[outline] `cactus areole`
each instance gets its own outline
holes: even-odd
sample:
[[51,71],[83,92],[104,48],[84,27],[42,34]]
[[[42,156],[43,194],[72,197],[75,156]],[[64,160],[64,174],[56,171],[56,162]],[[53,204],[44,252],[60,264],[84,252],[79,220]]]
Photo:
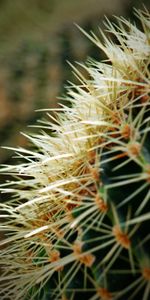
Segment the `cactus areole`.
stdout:
[[[107,60],[101,62],[90,59],[82,66],[88,75],[86,79],[77,69],[72,67],[79,80],[79,85],[71,84],[67,90],[65,100],[71,102],[71,106],[61,105],[56,113],[49,113],[50,120],[41,123],[41,132],[28,136],[34,147],[29,150],[21,148],[15,149],[22,162],[16,165],[2,167],[1,172],[13,176],[12,180],[1,185],[2,192],[6,194],[6,201],[0,205],[1,213],[1,227],[4,237],[0,244],[1,285],[0,286],[0,299],[23,300],[78,300],[82,299],[99,300],[146,300],[150,299],[150,194],[150,15],[146,9],[135,11],[139,27],[122,18],[113,24],[106,19],[107,34],[102,32],[101,42],[94,34],[89,35],[84,32],[107,56]],[[110,34],[115,36],[116,44],[110,38]]]

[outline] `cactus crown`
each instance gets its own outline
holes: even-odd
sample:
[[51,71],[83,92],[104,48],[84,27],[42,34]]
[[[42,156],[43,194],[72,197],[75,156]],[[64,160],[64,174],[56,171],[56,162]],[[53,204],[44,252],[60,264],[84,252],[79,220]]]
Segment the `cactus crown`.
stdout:
[[150,296],[150,271],[149,240],[150,172],[150,26],[150,16],[147,10],[135,12],[141,23],[141,29],[122,18],[119,19],[119,26],[111,23],[107,20],[107,28],[117,39],[116,45],[103,34],[103,44],[93,33],[89,38],[106,53],[109,61],[101,62],[90,60],[83,67],[88,73],[88,79],[74,69],[79,81],[79,86],[71,84],[68,90],[66,99],[72,103],[72,108],[61,105],[60,111],[50,116],[52,122],[47,122],[43,125],[52,132],[46,132],[28,137],[36,148],[35,150],[18,149],[17,152],[23,163],[16,166],[5,166],[1,171],[14,176],[13,180],[2,185],[1,189],[8,196],[10,192],[14,196],[8,201],[0,205],[2,222],[1,229],[5,234],[5,238],[1,241],[0,262],[2,268],[1,285],[1,299],[72,300],[84,298],[93,300],[130,299],[137,299],[148,300]]

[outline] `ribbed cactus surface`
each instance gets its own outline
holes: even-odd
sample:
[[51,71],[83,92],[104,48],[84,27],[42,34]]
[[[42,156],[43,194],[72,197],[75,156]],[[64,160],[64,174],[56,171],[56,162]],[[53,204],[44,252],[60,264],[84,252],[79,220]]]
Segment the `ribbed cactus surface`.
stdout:
[[[89,37],[107,56],[107,61],[100,62],[90,59],[83,67],[89,76],[85,78],[74,68],[79,84],[70,84],[67,91],[66,99],[71,105],[67,106],[63,105],[53,114],[49,114],[50,121],[45,122],[46,132],[42,131],[38,134],[32,134],[28,137],[33,144],[33,149],[29,150],[21,148],[17,150],[19,158],[23,160],[22,164],[2,167],[2,172],[13,175],[14,179],[2,185],[1,190],[6,193],[6,202],[1,205],[1,229],[4,233],[4,238],[1,243],[0,262],[2,271],[0,292],[1,299],[22,300],[78,300],[82,299],[93,300],[130,300],[134,299],[148,300],[150,296],[150,237],[149,233],[150,205],[150,13],[146,10],[134,12],[140,21],[139,28],[120,17],[117,26],[106,20],[106,26],[109,33],[109,38],[102,32],[101,42],[93,33]],[[109,39],[112,34],[115,36],[116,44]],[[10,201],[10,192],[12,196]]]

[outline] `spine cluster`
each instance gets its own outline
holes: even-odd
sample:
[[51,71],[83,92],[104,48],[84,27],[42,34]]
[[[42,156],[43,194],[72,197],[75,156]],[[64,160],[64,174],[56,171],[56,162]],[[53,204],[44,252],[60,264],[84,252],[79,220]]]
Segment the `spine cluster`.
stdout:
[[6,198],[10,198],[9,194],[13,194],[11,199],[0,205],[1,213],[1,230],[4,234],[4,238],[0,243],[0,263],[2,271],[0,291],[1,299],[22,300],[78,300],[82,298],[92,300],[130,300],[135,299],[148,300],[150,296],[150,259],[149,252],[150,246],[149,235],[150,205],[150,13],[146,11],[136,11],[136,15],[140,21],[140,29],[121,17],[116,25],[107,20],[106,25],[108,31],[115,36],[116,44],[102,32],[103,43],[93,34],[89,35],[85,33],[107,55],[107,61],[101,62],[90,60],[83,66],[88,75],[86,79],[75,67],[75,73],[79,80],[79,85],[70,84],[65,100],[71,102],[71,107],[63,105],[56,111],[47,115],[52,119],[41,124],[41,133],[28,136],[33,145],[34,149],[28,150],[21,148],[17,149],[18,157],[24,161],[18,165],[6,166],[2,168],[2,172],[13,175],[14,179],[2,185],[1,190],[6,193]]

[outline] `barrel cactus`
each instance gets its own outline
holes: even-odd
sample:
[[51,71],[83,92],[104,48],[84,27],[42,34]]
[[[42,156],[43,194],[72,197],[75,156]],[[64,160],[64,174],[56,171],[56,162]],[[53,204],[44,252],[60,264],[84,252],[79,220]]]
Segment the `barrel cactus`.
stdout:
[[[109,37],[102,32],[103,43],[92,33],[88,36],[107,56],[107,60],[100,62],[90,59],[82,66],[87,74],[86,78],[73,66],[74,71],[79,80],[79,85],[69,84],[66,95],[66,99],[71,105],[62,105],[52,114],[48,114],[51,119],[41,123],[41,133],[28,136],[33,145],[30,151],[22,148],[17,149],[17,156],[24,161],[16,165],[10,165],[2,167],[1,171],[14,177],[1,186],[2,192],[6,193],[6,202],[1,204],[1,227],[4,237],[0,245],[1,283],[0,289],[1,299],[30,300],[74,300],[78,299],[105,300],[117,299],[124,300],[138,299],[148,300],[150,296],[150,238],[149,234],[150,204],[150,15],[147,9],[135,11],[138,21],[139,28],[122,18],[113,24],[106,19],[106,25]],[[110,39],[111,35],[115,36],[116,44]]]

